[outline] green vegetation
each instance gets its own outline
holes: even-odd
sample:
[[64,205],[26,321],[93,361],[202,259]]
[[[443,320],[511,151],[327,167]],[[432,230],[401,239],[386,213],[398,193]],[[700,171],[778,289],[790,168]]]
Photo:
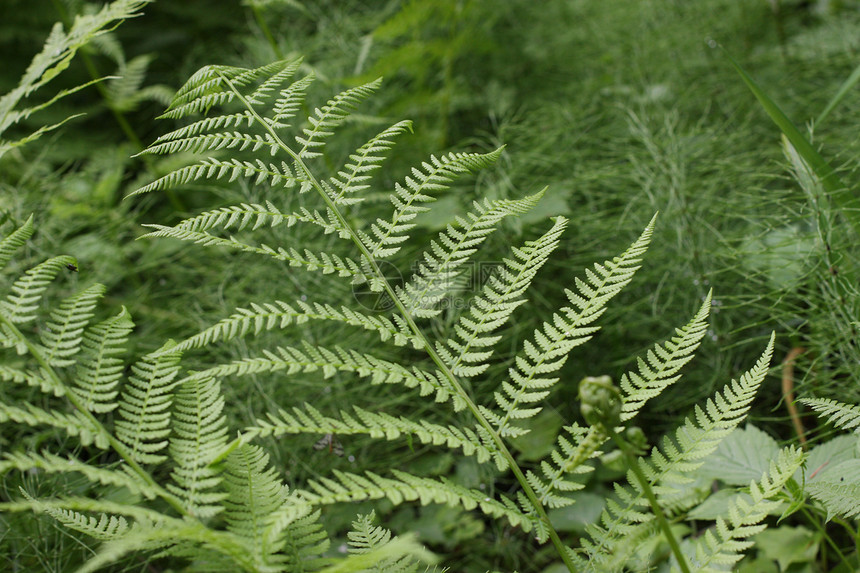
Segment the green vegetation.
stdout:
[[857,50],[860,4],[853,2],[512,2],[415,0],[383,3],[259,1],[211,4],[198,2],[8,0],[0,34],[0,261],[0,553],[14,570],[77,571],[424,571],[856,571],[860,538],[860,347],[860,217],[855,179]]

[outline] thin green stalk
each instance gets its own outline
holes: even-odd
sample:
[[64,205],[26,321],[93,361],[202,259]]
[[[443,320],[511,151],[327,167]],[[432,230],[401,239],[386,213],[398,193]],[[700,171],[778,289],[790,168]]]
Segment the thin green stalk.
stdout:
[[[96,428],[106,437],[110,446],[129,466],[137,475],[156,491],[158,491],[160,496],[183,517],[191,517],[178,499],[156,483],[152,476],[135,461],[126,446],[116,438],[104,426],[84,405],[73,392],[66,388],[65,396],[74,407]],[[43,372],[47,374],[58,387],[67,388],[65,384],[37,347],[28,340],[17,328],[17,327],[0,312],[0,320],[3,324],[16,338],[24,343],[32,357],[38,362]]]
[[414,334],[423,342],[423,346],[428,355],[447,379],[457,394],[466,404],[467,408],[492,439],[495,445],[508,464],[517,480],[549,533],[550,539],[562,560],[571,573],[575,573],[577,568],[567,553],[567,549],[552,525],[547,513],[510,451],[491,423],[485,418],[457,378],[435,350],[433,346],[415,322],[411,314],[402,303],[369,251],[355,231],[309,169],[294,151],[282,140],[269,123],[264,120],[242,94],[227,77],[222,75],[224,81],[252,114],[255,119],[296,163],[343,227],[348,230],[352,241],[370,265],[373,273],[382,280],[383,287]]
[[619,447],[627,460],[627,465],[633,472],[647,498],[658,523],[677,560],[682,573],[690,573],[690,569],[678,543],[652,489],[647,478],[642,471],[639,465],[637,456],[633,453],[633,448],[617,433],[611,428],[605,428],[609,436]]
[[251,3],[250,5],[256,21],[261,30],[277,58],[282,59],[284,57],[276,41],[267,24],[260,8],[256,3]]
[[[828,544],[835,552],[838,556],[841,562],[846,566],[846,570],[850,570],[850,566],[845,556],[841,551],[838,546],[828,534],[823,526],[819,522],[815,515],[813,515],[806,507],[801,507],[800,510],[811,524],[820,532]],[[848,530],[853,532],[849,526]]]

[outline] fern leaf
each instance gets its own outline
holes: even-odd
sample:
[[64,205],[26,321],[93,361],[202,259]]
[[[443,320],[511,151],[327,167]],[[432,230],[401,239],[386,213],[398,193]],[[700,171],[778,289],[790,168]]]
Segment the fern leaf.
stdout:
[[130,448],[133,460],[144,463],[158,463],[164,460],[165,456],[158,453],[168,445],[167,437],[170,433],[170,408],[172,400],[173,379],[178,375],[180,352],[167,352],[175,343],[170,341],[162,347],[158,357],[146,356],[132,366],[132,374],[124,388],[119,401],[119,417],[115,425],[116,437]]
[[337,371],[351,372],[363,377],[369,377],[371,384],[403,384],[409,388],[418,388],[422,396],[436,393],[436,400],[441,402],[449,398],[452,393],[449,382],[438,372],[427,372],[414,367],[410,369],[395,363],[353,350],[347,350],[337,347],[332,350],[326,348],[305,343],[302,349],[291,347],[276,347],[274,351],[264,350],[264,357],[243,359],[210,368],[190,375],[187,379],[219,378],[285,370],[289,374],[315,372],[321,370],[324,378],[331,378]]
[[276,329],[283,329],[292,324],[302,324],[310,320],[328,320],[377,332],[382,341],[392,341],[397,347],[409,344],[418,349],[422,343],[400,320],[396,324],[384,316],[372,316],[356,312],[343,305],[339,310],[330,305],[300,301],[294,303],[298,309],[282,301],[276,301],[272,303],[251,304],[249,309],[239,308],[229,317],[176,345],[176,351],[184,351],[243,337],[251,333],[256,336],[261,332]]
[[0,271],[6,266],[13,255],[19,248],[25,245],[27,240],[34,234],[33,215],[31,215],[23,225],[4,238],[0,242]]
[[[289,495],[288,489],[277,476],[277,472],[269,464],[269,457],[261,447],[244,445],[230,454],[225,462],[224,487],[229,495],[224,501],[225,509],[224,515],[228,530],[247,540],[254,553],[255,561],[259,569],[274,568],[281,570],[294,570],[301,566],[308,567],[311,556],[323,553],[328,545],[320,545],[317,528],[308,528],[307,518],[312,515],[311,506]],[[282,554],[289,541],[293,542],[286,552]]]
[[185,220],[178,224],[176,228],[194,232],[204,232],[216,227],[226,230],[233,228],[240,232],[250,226],[253,231],[265,225],[274,227],[285,223],[289,228],[299,222],[313,224],[322,228],[325,234],[335,233],[341,238],[347,239],[351,237],[348,231],[330,209],[325,217],[316,210],[312,212],[303,207],[297,212],[286,214],[281,212],[275,205],[267,201],[265,206],[257,204],[244,204],[216,209]]
[[7,421],[34,426],[47,425],[63,430],[69,435],[78,437],[82,446],[95,445],[102,449],[107,449],[109,445],[108,436],[103,427],[97,426],[79,412],[74,412],[70,414],[54,411],[47,411],[28,403],[24,404],[23,409],[0,402],[0,424]]
[[151,154],[174,154],[185,152],[198,154],[203,152],[227,149],[238,151],[250,150],[255,152],[261,148],[267,148],[271,156],[275,155],[279,148],[278,142],[268,134],[254,134],[234,131],[232,132],[221,132],[176,139],[153,145],[147,148],[146,153]]
[[375,512],[365,515],[360,515],[352,524],[353,530],[347,533],[349,547],[348,551],[353,557],[342,563],[362,570],[377,573],[415,573],[418,568],[418,564],[413,557],[416,553],[426,561],[428,555],[432,556],[417,543],[415,539],[396,537],[392,539],[391,532],[382,527],[374,526]]
[[12,453],[6,452],[0,459],[0,475],[12,469],[24,472],[35,470],[61,474],[76,472],[82,474],[91,482],[107,486],[122,487],[127,488],[131,494],[144,496],[148,499],[153,499],[157,497],[159,492],[130,471],[124,466],[110,468],[93,466],[71,457],[65,458],[46,452],[39,454],[32,452],[24,453],[18,452]]
[[330,197],[335,204],[349,205],[357,203],[363,199],[348,197],[368,188],[367,182],[370,178],[369,173],[379,168],[384,157],[378,154],[386,152],[394,145],[393,138],[408,130],[411,131],[412,122],[408,121],[401,121],[384,130],[375,136],[349,156],[351,163],[347,163],[335,177],[330,178],[330,187],[339,191]]
[[265,69],[265,72],[261,75],[266,77],[254,91],[248,96],[247,101],[253,105],[265,105],[275,93],[280,86],[291,79],[302,63],[302,58],[291,60],[286,60],[272,63],[268,67],[264,66],[261,70]]
[[205,519],[215,515],[223,509],[221,502],[226,495],[218,491],[213,491],[221,481],[220,473],[209,465],[226,443],[227,426],[223,412],[224,398],[220,390],[220,384],[214,378],[188,379],[180,384],[175,392],[172,431],[169,442],[169,452],[175,466],[171,476],[177,485],[168,484],[168,489],[182,500],[189,514]]
[[571,438],[562,434],[557,438],[558,446],[551,453],[548,460],[543,460],[539,465],[542,475],[530,470],[527,474],[527,478],[542,505],[552,508],[564,507],[574,502],[562,494],[582,489],[582,483],[566,478],[571,474],[584,474],[593,470],[592,466],[585,463],[590,459],[600,455],[599,449],[608,439],[606,432],[595,426],[585,429],[577,425],[563,428]]
[[[658,497],[676,494],[675,486],[691,482],[690,473],[702,465],[704,458],[715,450],[722,439],[732,432],[744,419],[758,388],[766,375],[773,350],[774,338],[772,334],[766,349],[753,368],[746,372],[738,382],[734,380],[712,399],[707,400],[704,408],[696,406],[694,417],[686,419],[683,425],[675,432],[674,440],[664,436],[661,448],[654,447],[648,460],[640,458],[638,462],[650,485]],[[644,513],[649,504],[637,479],[630,470],[627,477],[629,487],[615,486],[620,502],[609,502],[599,524],[588,526],[588,533],[594,541],[583,540],[583,550],[588,557],[589,570],[605,571],[614,569],[609,563],[623,563],[625,556],[618,548],[620,540],[626,536],[629,542],[635,522],[638,535],[646,535],[654,521],[654,514]]]
[[291,413],[280,408],[278,414],[268,413],[266,420],[258,419],[255,426],[246,428],[243,439],[247,440],[257,436],[275,436],[304,433],[315,434],[335,434],[339,435],[366,434],[373,438],[383,438],[387,440],[395,440],[404,435],[413,436],[424,444],[445,445],[449,448],[462,448],[464,455],[476,456],[477,460],[482,463],[498,457],[498,450],[492,442],[482,438],[469,428],[461,429],[455,426],[444,426],[432,423],[426,420],[414,421],[406,417],[396,417],[383,413],[375,413],[353,406],[355,415],[342,411],[339,419],[325,416],[309,404],[304,404],[303,408],[293,408]]
[[549,231],[535,241],[528,241],[522,247],[513,249],[514,259],[504,259],[504,265],[497,275],[491,276],[481,295],[474,298],[468,313],[461,317],[454,329],[456,336],[447,341],[447,348],[440,343],[436,345],[437,351],[455,375],[469,377],[477,376],[489,366],[487,361],[494,351],[485,349],[493,346],[501,337],[489,335],[506,322],[514,310],[526,301],[522,297],[535,275],[558,245],[559,237],[566,227],[568,221],[560,216]]
[[544,399],[559,378],[546,376],[557,371],[564,365],[571,350],[589,340],[599,327],[589,326],[602,315],[609,300],[617,294],[631,281],[650,242],[656,215],[637,239],[620,255],[602,264],[595,264],[593,271],[587,269],[586,280],[576,279],[576,291],[565,290],[571,305],[562,308],[553,315],[552,324],[544,323],[542,328],[534,330],[533,341],[525,340],[522,352],[515,357],[515,366],[509,369],[510,380],[502,382],[501,391],[495,392],[495,400],[503,413],[499,414],[483,409],[484,414],[496,427],[501,436],[517,435],[522,431],[512,421],[536,415],[541,410],[533,405]]
[[727,517],[717,519],[715,529],[708,529],[695,541],[695,556],[692,560],[692,566],[703,573],[714,573],[725,570],[725,566],[732,566],[743,557],[742,552],[752,546],[754,542],[747,539],[766,528],[762,521],[781,504],[770,499],[778,495],[787,482],[803,463],[804,455],[802,451],[791,446],[780,451],[778,458],[771,461],[769,469],[758,482],[750,482],[751,504],[739,495],[730,505]]
[[679,370],[691,360],[707,330],[708,325],[707,320],[709,314],[712,292],[709,292],[699,310],[687,325],[676,331],[676,337],[662,344],[656,344],[646,355],[646,359],[637,356],[638,373],[631,371],[622,375],[620,386],[625,396],[620,420],[625,421],[635,416],[648,400],[659,395],[665,388],[680,379]]
[[374,259],[387,258],[401,249],[398,245],[408,239],[407,232],[415,226],[411,221],[420,213],[429,209],[421,205],[435,200],[429,193],[444,190],[459,175],[487,167],[496,161],[501,154],[503,147],[487,154],[465,153],[453,153],[445,155],[441,159],[431,156],[430,161],[421,163],[422,169],[412,168],[412,177],[405,178],[405,186],[395,184],[395,191],[391,196],[391,201],[395,208],[389,220],[378,219],[371,226],[373,238],[363,233],[362,239]]
[[316,78],[312,72],[298,80],[286,88],[281,90],[273,108],[274,116],[272,120],[272,125],[280,127],[285,127],[284,121],[292,118],[298,112],[305,100],[306,91]]
[[161,117],[176,119],[199,113],[215,106],[219,106],[234,100],[239,93],[233,89],[246,86],[263,77],[271,77],[279,71],[290,66],[292,62],[286,61],[279,61],[253,69],[248,69],[230,66],[214,65],[205,66],[193,74],[189,79],[177,92],[167,110]]
[[87,330],[83,335],[81,356],[77,358],[76,373],[72,390],[87,410],[96,413],[103,413],[111,411],[117,407],[114,400],[118,393],[117,387],[124,368],[123,361],[117,355],[123,353],[126,340],[134,325],[127,310],[123,307],[121,312],[116,316],[105,320]]
[[860,460],[850,459],[826,469],[817,476],[814,481],[810,480],[806,483],[805,490],[812,498],[820,502],[827,511],[827,520],[837,516],[853,519],[860,514]]
[[71,358],[80,351],[84,331],[90,320],[94,315],[93,311],[106,290],[103,285],[95,284],[80,292],[63,300],[58,307],[50,313],[50,319],[40,333],[40,339],[45,348],[44,357],[49,365],[56,367],[67,367],[76,363]]
[[266,163],[259,159],[252,161],[243,161],[233,158],[225,160],[214,158],[204,158],[197,163],[179,168],[132,192],[130,196],[161,190],[176,188],[201,179],[236,181],[240,177],[248,179],[252,178],[255,184],[267,183],[272,186],[280,186],[284,188],[290,188],[300,181],[294,174],[290,166],[283,162],[279,166],[272,163]]
[[455,219],[455,225],[448,225],[445,231],[440,233],[437,240],[431,242],[429,250],[424,253],[417,271],[402,289],[398,289],[397,293],[407,310],[416,317],[434,317],[442,311],[435,307],[439,301],[451,292],[458,282],[459,270],[477,250],[478,246],[497,228],[498,224],[504,217],[523,214],[533,208],[543,195],[544,190],[534,195],[517,200],[485,200],[483,204],[474,202],[474,211]]
[[111,516],[101,513],[98,518],[75,511],[56,509],[47,509],[46,512],[58,522],[70,529],[80,532],[100,540],[108,540],[122,537],[129,529],[128,522],[122,517]]
[[857,428],[860,424],[860,407],[843,403],[827,398],[800,398],[800,402],[810,407],[822,417],[826,417],[828,421],[838,428],[852,430],[856,433],[860,432]]
[[73,257],[64,255],[49,259],[29,270],[12,285],[11,292],[6,299],[0,302],[0,310],[11,323],[20,324],[35,320],[42,296],[50,283],[58,274],[70,265],[77,266],[77,260]]
[[413,476],[392,469],[393,478],[386,478],[367,471],[365,476],[334,470],[335,479],[324,478],[308,481],[309,490],[301,490],[297,492],[304,500],[315,506],[332,504],[344,502],[386,498],[397,506],[406,501],[418,501],[422,504],[439,503],[453,506],[458,505],[468,510],[478,508],[490,517],[504,517],[514,526],[520,526],[525,531],[530,531],[534,525],[532,519],[520,512],[513,502],[502,496],[499,501],[489,497],[483,492],[468,489],[443,479],[439,481],[432,479]]
[[333,130],[340,126],[352,110],[360,103],[378,89],[381,84],[381,78],[371,82],[343,91],[330,100],[321,108],[316,108],[313,115],[308,118],[312,127],[302,129],[303,135],[295,138],[301,147],[296,156],[301,160],[319,157],[326,139],[333,134]]
[[206,246],[216,245],[267,256],[277,260],[284,261],[295,267],[304,267],[310,271],[320,271],[324,274],[336,273],[342,277],[350,277],[357,281],[365,281],[369,280],[359,265],[350,259],[324,253],[316,254],[306,249],[301,253],[293,248],[286,249],[282,248],[274,249],[265,245],[258,247],[241,242],[235,239],[225,239],[217,237],[205,232],[193,232],[174,227],[149,224],[143,225],[157,230],[144,235],[140,238],[157,237],[169,237],[192,242]]

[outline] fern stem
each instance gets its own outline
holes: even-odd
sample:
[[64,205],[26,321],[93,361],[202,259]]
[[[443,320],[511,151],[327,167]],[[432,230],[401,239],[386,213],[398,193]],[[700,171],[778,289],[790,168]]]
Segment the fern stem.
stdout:
[[0,312],[0,320],[18,340],[22,341],[27,348],[30,354],[40,366],[42,371],[49,376],[54,384],[65,389],[65,396],[74,407],[97,429],[105,436],[110,446],[147,485],[157,491],[162,498],[183,517],[191,517],[180,501],[157,483],[150,474],[135,461],[125,445],[121,442],[93,415],[67,386],[42,354],[37,346],[31,343],[15,325]]
[[[804,507],[801,507],[801,511],[808,520],[822,535],[826,540],[828,544],[835,552],[838,556],[840,560],[845,566],[846,570],[850,570],[851,566],[845,556],[841,551],[830,535],[828,535],[824,526],[819,521],[816,516],[812,514],[809,510]],[[848,530],[856,540],[856,533],[848,524],[841,520],[833,520],[839,522]]]
[[657,521],[678,562],[679,567],[682,573],[691,573],[685,557],[675,536],[671,530],[670,526],[646,477],[639,465],[637,456],[633,453],[633,449],[613,428],[605,427],[609,436],[619,447],[627,460],[628,465],[633,472],[641,487],[643,492],[648,500]]
[[337,218],[343,228],[348,230],[351,240],[368,262],[373,273],[381,280],[383,288],[413,332],[423,343],[424,349],[478,422],[486,431],[506,461],[537,514],[538,519],[544,523],[551,541],[563,562],[571,573],[575,573],[577,569],[569,555],[566,547],[553,527],[544,507],[511,453],[493,425],[485,418],[457,378],[433,347],[393,289],[369,250],[301,158],[281,139],[272,126],[259,115],[251,104],[226,76],[220,74],[222,78],[258,122],[303,171],[308,180]]

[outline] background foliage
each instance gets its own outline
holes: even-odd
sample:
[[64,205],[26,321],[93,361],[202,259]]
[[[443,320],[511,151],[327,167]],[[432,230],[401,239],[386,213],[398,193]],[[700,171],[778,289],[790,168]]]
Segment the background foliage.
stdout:
[[[518,316],[504,335],[518,343],[557,306],[573,271],[621,251],[658,210],[661,218],[646,265],[605,318],[600,345],[589,346],[564,368],[563,381],[518,454],[526,459],[546,453],[563,421],[577,419],[576,384],[583,372],[619,376],[631,357],[686,320],[713,287],[712,327],[684,381],[647,407],[644,422],[659,431],[679,424],[680,416],[753,363],[771,330],[777,329],[777,358],[802,347],[794,367],[794,395],[860,403],[858,264],[857,214],[816,202],[814,185],[803,180],[803,165],[781,146],[778,131],[716,43],[734,57],[830,162],[850,190],[856,187],[858,97],[850,90],[825,117],[818,117],[855,69],[860,27],[860,4],[849,1],[559,1],[549,2],[470,0],[267,2],[194,2],[153,2],[137,17],[85,47],[52,86],[69,89],[105,75],[118,76],[75,93],[13,129],[25,133],[75,114],[86,114],[0,159],[0,223],[5,233],[36,212],[39,234],[29,253],[33,261],[61,251],[74,254],[81,265],[69,288],[106,283],[108,312],[125,304],[138,321],[132,354],[139,355],[211,323],[245,301],[302,296],[319,288],[312,278],[255,267],[243,254],[206,252],[169,241],[135,241],[146,222],[167,224],[207,207],[259,199],[251,186],[195,185],[176,193],[122,200],[130,191],[175,167],[169,158],[132,156],[170,127],[154,121],[169,94],[203,64],[218,63],[255,67],[281,57],[305,55],[303,67],[319,77],[309,102],[382,75],[386,82],[380,98],[368,104],[329,153],[332,167],[363,140],[368,128],[405,117],[414,120],[415,134],[405,138],[383,176],[392,182],[402,167],[422,160],[428,150],[488,151],[506,143],[500,162],[444,199],[448,208],[420,220],[419,245],[476,197],[517,198],[549,185],[537,212],[507,226],[487,243],[501,258],[509,245],[537,235],[536,223],[552,213],[568,216],[572,224],[532,292],[530,316]],[[389,508],[377,503],[376,511],[394,531],[415,531],[455,569],[540,571],[552,565],[552,554],[535,551],[504,525],[443,506]],[[415,473],[446,473],[464,485],[505,487],[470,461],[417,446],[409,449],[355,439],[343,445],[347,456],[306,455],[313,443],[267,444],[287,479],[301,481],[339,469],[405,468]],[[81,1],[5,0],[0,25],[0,94],[13,89],[57,20],[67,23],[99,5]],[[330,411],[361,399],[396,408],[382,386],[372,396],[334,376],[326,386],[299,378],[288,388],[275,376],[259,376],[241,388],[228,388],[227,414],[233,424],[249,423],[259,410],[307,401]],[[90,550],[45,519],[0,516],[0,550],[23,569],[71,570]],[[751,418],[778,444],[797,440],[777,373],[768,379]],[[750,570],[810,570],[827,567],[828,549],[791,557],[770,550],[784,540],[764,537],[748,559]],[[574,513],[555,516],[573,536],[598,515],[613,468],[608,462],[592,478]],[[341,333],[309,324],[278,344],[342,342]],[[58,442],[58,434],[22,434],[4,425],[0,450],[25,441],[33,448]],[[806,539],[806,547],[824,547],[823,536],[809,524],[794,523],[769,533]],[[342,536],[360,508],[348,507],[324,515],[328,531]],[[813,416],[805,417],[812,444],[832,433]],[[225,356],[195,355],[200,364],[249,355],[240,343]],[[10,474],[3,481],[4,497],[31,479]],[[81,484],[40,482],[38,488],[72,491]],[[323,239],[299,234],[295,242],[326,249]],[[125,570],[144,570],[149,564],[130,560]],[[492,367],[502,373],[510,365],[501,360]]]

